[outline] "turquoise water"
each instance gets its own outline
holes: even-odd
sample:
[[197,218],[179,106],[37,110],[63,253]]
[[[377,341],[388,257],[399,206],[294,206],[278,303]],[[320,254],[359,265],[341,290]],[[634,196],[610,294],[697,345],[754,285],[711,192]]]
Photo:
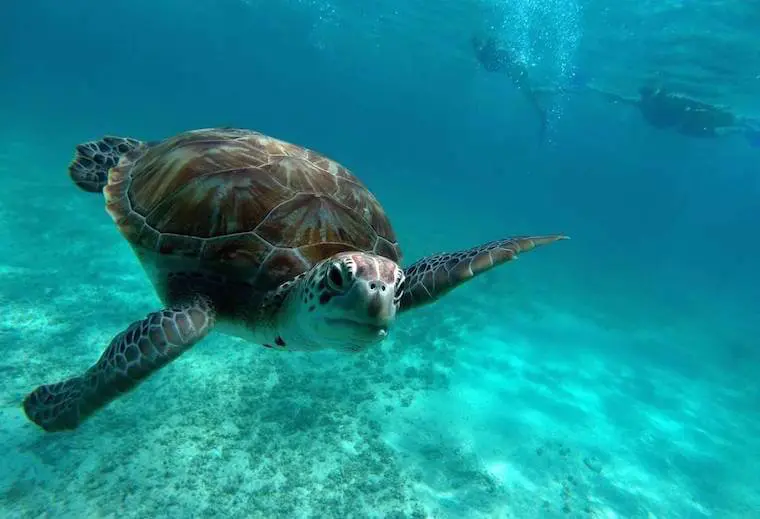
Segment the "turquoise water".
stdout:
[[[635,110],[583,94],[557,97],[551,108],[549,143],[537,146],[535,116],[506,77],[480,70],[469,49],[471,35],[491,33],[514,42],[542,85],[567,86],[580,79],[628,95],[653,75],[702,100],[723,104],[747,116],[760,116],[758,10],[745,1],[700,3],[543,1],[359,3],[346,1],[90,2],[79,0],[1,7],[0,147],[0,306],[0,516],[12,518],[398,517],[473,518],[760,518],[760,394],[758,387],[760,312],[757,230],[760,223],[760,154],[740,138],[694,140],[647,127]],[[344,163],[366,182],[387,209],[409,263],[428,253],[464,248],[507,235],[564,232],[574,239],[541,249],[476,279],[434,305],[404,316],[383,346],[361,354],[276,352],[217,333],[71,433],[45,434],[26,420],[19,403],[34,386],[68,377],[94,362],[114,334],[160,305],[148,281],[97,197],[73,187],[65,172],[75,144],[110,133],[150,140],[212,124],[248,127],[316,149]]]

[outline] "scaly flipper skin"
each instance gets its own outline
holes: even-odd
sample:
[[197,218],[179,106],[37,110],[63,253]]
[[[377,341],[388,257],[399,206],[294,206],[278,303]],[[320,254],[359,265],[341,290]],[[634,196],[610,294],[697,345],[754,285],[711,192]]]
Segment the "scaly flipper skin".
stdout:
[[569,238],[563,235],[513,237],[488,243],[471,249],[452,253],[442,253],[423,258],[405,269],[406,284],[399,311],[404,311],[434,302],[449,291],[478,275],[517,257],[519,253],[529,251],[536,247]]
[[92,414],[103,407],[118,396],[136,387],[140,381],[178,357],[207,335],[214,325],[215,313],[207,299],[199,297],[191,302],[174,306],[149,314],[145,319],[132,323],[127,329],[115,336],[96,364],[89,368],[84,374],[65,381],[38,387],[25,398],[23,405],[27,417],[48,432],[73,430]]
[[141,146],[141,142],[135,139],[109,136],[102,139],[79,144],[76,148],[76,153],[75,157],[69,166],[69,175],[77,186],[81,189],[88,192],[100,193],[107,182],[109,169],[118,164],[121,156]]

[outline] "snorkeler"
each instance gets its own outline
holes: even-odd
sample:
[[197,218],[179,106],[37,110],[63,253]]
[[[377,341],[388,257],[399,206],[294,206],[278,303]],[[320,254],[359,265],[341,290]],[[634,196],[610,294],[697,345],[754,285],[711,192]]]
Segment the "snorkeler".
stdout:
[[735,133],[747,133],[755,131],[751,121],[737,116],[725,109],[659,88],[646,86],[639,88],[639,97],[626,97],[591,87],[587,87],[611,101],[636,107],[650,126],[662,129],[670,129],[682,135],[693,137],[717,137]]
[[504,72],[518,89],[524,94],[533,109],[538,115],[540,119],[540,141],[544,140],[548,122],[547,112],[538,99],[538,90],[533,87],[530,80],[527,67],[521,62],[512,50],[497,46],[496,40],[491,37],[484,41],[474,36],[471,42],[477,59],[487,72]]

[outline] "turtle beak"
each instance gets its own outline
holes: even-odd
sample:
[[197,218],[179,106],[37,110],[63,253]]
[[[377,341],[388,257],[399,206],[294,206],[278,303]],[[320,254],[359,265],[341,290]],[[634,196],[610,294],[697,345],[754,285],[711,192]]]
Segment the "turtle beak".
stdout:
[[385,337],[395,318],[396,309],[393,299],[394,293],[393,288],[378,280],[361,280],[356,283],[340,302],[344,312],[339,320],[352,325],[356,329],[365,331],[372,335],[376,335],[381,338]]
[[363,288],[365,303],[364,312],[366,316],[367,322],[371,324],[387,331],[395,317],[396,308],[393,300],[395,292],[393,286],[389,286],[384,282],[380,280],[376,280],[363,284]]
[[393,304],[389,305],[387,301],[378,293],[374,293],[369,296],[369,302],[367,305],[367,314],[370,320],[374,322],[388,324],[393,318],[392,314],[394,309]]

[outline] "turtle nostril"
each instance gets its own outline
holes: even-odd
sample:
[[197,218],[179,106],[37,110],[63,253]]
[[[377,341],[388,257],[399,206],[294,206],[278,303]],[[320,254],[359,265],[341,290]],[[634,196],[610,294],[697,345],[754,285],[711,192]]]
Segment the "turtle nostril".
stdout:
[[370,284],[370,288],[373,290],[377,289],[376,288],[376,283],[372,282]]

